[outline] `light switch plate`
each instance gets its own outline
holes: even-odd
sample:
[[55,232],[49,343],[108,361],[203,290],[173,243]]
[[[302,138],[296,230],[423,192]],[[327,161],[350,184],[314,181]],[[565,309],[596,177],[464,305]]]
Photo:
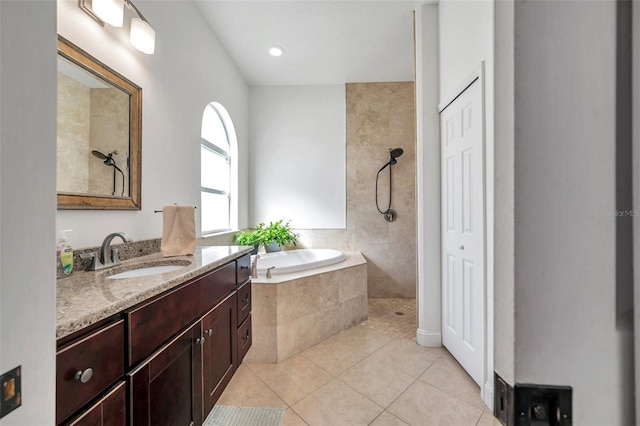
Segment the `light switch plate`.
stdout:
[[20,406],[22,401],[21,386],[21,366],[18,366],[13,369],[4,373],[0,377],[0,418],[5,416]]

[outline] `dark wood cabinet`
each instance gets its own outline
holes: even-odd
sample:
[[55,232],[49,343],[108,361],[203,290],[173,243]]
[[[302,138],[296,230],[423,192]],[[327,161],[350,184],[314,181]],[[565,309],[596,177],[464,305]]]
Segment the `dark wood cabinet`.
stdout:
[[60,340],[57,358],[57,379],[56,412],[57,424],[84,426],[157,426],[161,425],[200,426],[228,384],[251,344],[251,289],[249,273],[250,256],[246,255],[219,268],[119,313],[110,319]]
[[199,322],[174,338],[143,363],[128,374],[130,401],[130,414],[131,424],[137,426],[147,426],[166,425],[185,426],[198,425],[202,424],[201,399],[201,393],[198,379],[201,359],[200,334],[200,324]]
[[237,336],[235,332],[237,325],[236,317],[237,297],[235,292],[227,298],[203,317],[202,322],[203,335],[206,339],[203,345],[203,370],[202,374],[203,380],[204,411],[203,418],[209,413],[231,379],[237,368]]
[[164,342],[169,338],[195,321],[217,303],[234,291],[236,287],[236,280],[235,263],[233,262],[182,286],[126,312],[127,323],[130,340],[128,359],[131,367],[146,358]]
[[249,315],[242,325],[238,328],[237,333],[237,340],[238,344],[237,355],[237,364],[239,365],[243,362],[244,357],[250,348],[252,344],[252,334],[251,319],[251,315]]
[[56,415],[57,423],[60,423],[97,396],[123,376],[124,372],[124,321],[119,320],[79,338],[58,349],[56,360]]
[[[250,276],[247,274],[242,274],[238,273],[238,278],[243,278],[245,281],[238,281],[239,285],[237,292],[238,314],[237,325],[238,323],[237,334],[237,355],[236,364],[240,365],[252,344],[252,333],[251,312],[252,306],[251,285]],[[238,260],[239,265],[250,262],[250,256]]]
[[120,381],[113,389],[107,392],[105,396],[101,398],[89,408],[66,424],[69,426],[121,426],[126,424],[126,386],[124,381]]
[[251,311],[251,282],[247,281],[238,288],[237,293],[238,297],[237,324],[240,326],[249,315]]

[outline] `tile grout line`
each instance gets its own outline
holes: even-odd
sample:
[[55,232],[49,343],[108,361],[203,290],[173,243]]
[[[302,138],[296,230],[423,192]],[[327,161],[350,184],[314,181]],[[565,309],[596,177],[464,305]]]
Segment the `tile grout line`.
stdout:
[[[286,416],[286,410],[290,409],[293,412],[302,420],[305,425],[309,426],[309,423],[303,418],[301,414],[296,411],[296,410],[280,397],[280,395],[273,389],[250,367],[252,365],[249,363],[247,363],[247,367],[256,377],[259,380],[270,390],[275,394],[277,398],[285,404],[287,408],[285,410],[285,418]],[[300,402],[303,398],[295,403]],[[311,362],[313,361],[308,360]]]
[[[448,391],[437,386],[420,379],[439,359],[447,359],[445,356],[439,355],[437,359],[417,378],[424,383],[442,392],[463,403],[473,408],[478,408],[471,404],[461,399],[454,394]],[[464,370],[454,358],[455,361],[463,372]],[[482,413],[487,408],[485,403],[485,407],[482,409]]]
[[[281,402],[285,404],[287,408],[291,408],[288,403],[283,400],[277,392],[273,389],[256,373],[254,371],[250,366],[251,364],[247,363],[247,367],[256,378],[261,382],[270,390],[271,390],[274,394]],[[279,407],[274,407],[277,408]]]
[[[442,354],[438,354],[435,360],[423,371],[415,377],[413,381],[406,387],[404,391],[403,391],[386,407],[383,410],[378,416],[379,417],[385,411],[390,412],[388,413],[398,418],[404,422],[410,425],[411,425],[410,421],[398,414],[392,412],[388,410],[391,406],[409,390],[416,382],[420,380],[421,382],[438,390],[449,395],[451,395],[450,394],[430,384],[425,382],[420,379],[439,359],[444,358]],[[468,403],[460,400],[459,401],[464,403],[470,406]],[[458,400],[458,397],[454,399]],[[480,417],[481,418],[482,416],[482,412]],[[477,426],[477,422],[476,421],[476,426]],[[433,352],[429,352],[432,353],[433,355]],[[366,398],[366,395],[362,395],[365,396]],[[473,409],[474,407],[471,406]],[[356,392],[358,392],[357,389]],[[479,418],[478,421],[480,420]]]
[[[317,389],[307,395],[299,401],[296,404],[309,397],[322,388],[330,384],[334,379],[345,385],[366,399],[383,410],[371,421],[374,421],[387,409],[379,404],[350,385],[338,377],[365,361],[374,354],[393,342],[399,339],[394,336],[390,336],[385,333],[379,331],[380,333],[393,339],[386,343],[364,358],[337,375],[335,375],[305,356],[301,352],[299,355],[330,375],[331,375],[332,379],[329,383],[324,384]],[[305,420],[301,415],[297,413],[301,419]],[[314,347],[323,343],[322,342]]]
[[385,407],[382,406],[350,385],[339,377],[352,369],[368,360],[372,356],[387,346],[398,340],[407,340],[393,336],[390,336],[395,338],[390,341],[369,355],[346,370],[338,376],[334,377],[344,384],[382,409],[382,411],[368,424],[370,425],[386,411],[390,414],[398,418],[407,424],[411,424],[403,418],[395,414],[388,411],[388,408],[410,388],[420,377],[423,374],[442,356],[438,355],[436,359],[421,373],[416,377],[413,380],[398,396]]

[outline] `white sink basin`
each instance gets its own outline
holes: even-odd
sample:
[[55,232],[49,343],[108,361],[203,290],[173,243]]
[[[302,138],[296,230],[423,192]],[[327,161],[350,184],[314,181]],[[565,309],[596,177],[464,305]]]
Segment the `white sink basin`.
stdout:
[[174,264],[170,264],[168,265],[160,265],[143,267],[129,270],[115,274],[107,276],[108,279],[114,279],[131,278],[142,277],[166,273],[176,271],[182,269],[188,265]]

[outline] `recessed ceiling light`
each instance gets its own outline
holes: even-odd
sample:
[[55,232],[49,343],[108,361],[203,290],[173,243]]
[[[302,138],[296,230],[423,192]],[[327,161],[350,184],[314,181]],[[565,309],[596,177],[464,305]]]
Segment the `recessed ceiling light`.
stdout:
[[269,48],[269,54],[275,57],[279,57],[280,56],[284,53],[284,49],[278,46],[273,46]]

